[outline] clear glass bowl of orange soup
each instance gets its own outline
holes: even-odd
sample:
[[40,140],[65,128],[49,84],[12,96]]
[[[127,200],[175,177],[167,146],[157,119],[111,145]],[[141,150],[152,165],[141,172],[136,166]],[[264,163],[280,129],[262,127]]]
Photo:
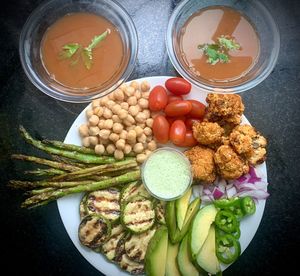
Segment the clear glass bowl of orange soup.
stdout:
[[136,29],[130,16],[122,6],[111,0],[51,0],[43,3],[34,10],[26,22],[21,33],[19,47],[21,62],[27,76],[36,87],[47,95],[62,101],[78,103],[88,102],[111,93],[129,77],[135,65],[138,48],[138,41]]
[[166,37],[167,50],[171,61],[177,72],[197,87],[206,92],[223,93],[237,93],[249,90],[261,82],[272,72],[278,57],[280,46],[280,38],[278,28],[268,9],[258,0],[204,0],[200,1],[186,0],[179,3],[173,12],[169,21]]

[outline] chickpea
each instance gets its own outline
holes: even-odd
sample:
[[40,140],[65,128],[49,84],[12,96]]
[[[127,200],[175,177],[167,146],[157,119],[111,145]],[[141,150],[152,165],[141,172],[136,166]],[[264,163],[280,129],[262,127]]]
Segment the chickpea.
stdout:
[[144,152],[147,158],[152,152],[153,151],[151,151],[147,149],[148,150],[144,150],[146,151]]
[[125,144],[124,150],[123,150],[126,155],[128,155],[132,150],[132,149],[131,145],[127,144]]
[[143,163],[146,159],[146,155],[142,153],[141,154],[137,154],[136,159],[138,163]]
[[90,108],[86,110],[86,115],[88,119],[93,115],[94,115],[93,111],[94,110]]
[[141,97],[138,101],[139,106],[143,109],[148,109],[149,103],[147,99],[142,98]]
[[126,130],[122,130],[122,131],[119,136],[120,139],[124,139],[124,141],[127,137],[127,131]]
[[94,147],[96,148],[94,149],[96,154],[101,155],[105,152],[105,148],[102,144],[98,144]]
[[128,113],[126,110],[120,110],[118,114],[119,118],[123,120],[124,119],[127,117]]
[[139,89],[140,85],[139,86],[139,82],[135,81],[132,81],[130,84],[130,86],[134,88],[135,90]]
[[119,104],[115,104],[112,108],[113,109],[111,109],[114,114],[118,114],[118,112],[122,109],[120,105]]
[[109,100],[107,101],[105,106],[110,109],[115,105],[115,102],[111,100]]
[[135,141],[137,136],[136,131],[135,130],[132,130],[128,131],[126,139],[129,141]]
[[92,115],[89,119],[89,125],[92,126],[97,126],[99,122],[99,117],[96,115]]
[[124,92],[127,87],[127,84],[124,83],[120,85],[122,86],[118,87]]
[[127,97],[133,96],[135,91],[135,88],[134,88],[130,86],[126,87],[126,88],[124,92]]
[[144,149],[143,144],[141,143],[136,143],[133,147],[133,151],[138,154],[142,152]]
[[112,155],[116,149],[115,145],[113,144],[109,144],[106,146],[106,150],[108,154]]
[[142,92],[142,98],[147,99],[149,98],[150,92]]
[[89,137],[90,145],[91,146],[96,146],[98,143],[98,137],[96,136],[91,136]]
[[144,133],[147,137],[148,136],[152,135],[152,129],[148,127],[145,127],[144,129]]
[[101,98],[100,101],[101,106],[106,106],[106,104],[109,100],[108,97],[104,96],[106,97]]
[[116,100],[121,102],[124,101],[124,92],[119,88],[114,91],[114,96]]
[[123,150],[125,147],[125,140],[123,139],[119,139],[116,143],[116,148],[120,150]]
[[134,96],[132,96],[127,99],[127,103],[131,106],[135,106],[137,103],[137,98]]
[[146,109],[141,112],[145,114],[146,119],[150,118],[151,114],[149,110],[147,109]]
[[137,126],[140,126],[143,130],[146,126],[146,124],[145,123],[137,123]]
[[105,146],[108,146],[106,145],[110,144],[110,140],[108,139],[99,138],[99,144],[101,144]]
[[140,112],[135,116],[135,120],[139,123],[144,123],[146,120],[147,119],[145,114],[141,112]]
[[109,108],[105,108],[103,113],[103,117],[106,119],[108,119],[112,118],[112,114],[113,116],[112,112]]
[[90,147],[90,143],[89,136],[85,137],[82,139],[82,145],[85,147]]
[[124,121],[124,123],[126,126],[130,126],[134,124],[135,123],[135,119],[130,115],[128,115]]
[[116,149],[114,153],[114,155],[115,159],[120,160],[124,158],[124,154],[123,151]]
[[95,107],[93,110],[94,114],[98,116],[100,119],[102,116],[104,111],[103,107],[99,106]]
[[104,124],[104,128],[107,129],[112,129],[114,123],[112,119],[109,119],[105,120]]
[[109,136],[109,140],[112,140],[110,141],[115,142],[119,140],[119,135],[115,133],[111,133]]
[[142,92],[146,92],[150,90],[150,83],[147,81],[142,81],[141,86],[141,90]]
[[122,121],[119,117],[118,115],[114,114],[112,117],[113,122],[116,123],[121,123]]
[[115,98],[114,93],[110,93],[108,96],[109,99],[113,101],[115,100]]
[[129,109],[129,114],[133,116],[136,116],[139,112],[139,107],[137,106],[130,106]]
[[142,96],[142,94],[140,90],[136,90],[134,95],[137,99],[138,101]]
[[92,106],[93,108],[101,106],[100,105],[100,99],[97,99],[92,101]]
[[111,131],[107,129],[101,129],[99,133],[99,135],[101,139],[108,140],[109,136],[111,133]]
[[102,129],[104,128],[105,120],[104,119],[100,119],[98,125],[99,128]]
[[148,150],[153,151],[157,149],[157,145],[155,141],[153,140],[151,141],[147,144],[147,149],[150,149]]
[[142,133],[143,135],[143,130],[140,126],[136,126],[134,130],[135,130],[137,137],[139,137]]
[[86,124],[82,124],[79,128],[79,132],[81,137],[85,137],[89,135],[89,129],[87,125]]
[[99,134],[100,130],[98,126],[93,126],[89,128],[89,135],[90,135],[94,136]]
[[129,125],[131,126],[127,126],[126,129],[127,132],[131,130],[134,130],[135,126],[136,125]]
[[119,123],[114,123],[113,126],[113,132],[117,133],[117,134],[121,133],[123,129],[123,125]]
[[129,108],[129,104],[126,102],[122,102],[120,105],[122,109],[126,110],[126,112]]
[[141,143],[145,143],[147,138],[145,134],[143,132],[137,139],[137,141]]
[[153,140],[153,136],[152,135],[148,135],[150,136],[147,136],[146,141],[148,143],[152,141]]
[[153,124],[153,119],[152,118],[148,118],[146,121],[146,125],[151,128],[152,128]]

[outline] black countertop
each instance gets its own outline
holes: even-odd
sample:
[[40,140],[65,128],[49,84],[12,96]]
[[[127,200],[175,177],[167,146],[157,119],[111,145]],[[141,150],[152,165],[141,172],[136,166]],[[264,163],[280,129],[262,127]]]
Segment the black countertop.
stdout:
[[[1,27],[0,84],[1,88],[0,101],[0,173],[1,177],[0,196],[2,263],[2,269],[12,275],[21,273],[33,275],[97,275],[101,274],[83,258],[72,243],[65,230],[59,215],[56,202],[31,210],[21,209],[20,205],[24,198],[21,192],[10,190],[5,186],[9,179],[21,177],[21,173],[27,165],[21,162],[12,162],[9,157],[11,153],[22,152],[28,154],[37,152],[22,141],[18,132],[18,125],[23,124],[30,132],[62,141],[73,121],[86,104],[71,104],[57,101],[38,91],[26,77],[21,67],[18,52],[18,41],[21,29],[27,17],[41,1],[35,0],[10,0],[1,6],[0,17]],[[267,165],[270,196],[267,200],[263,217],[255,237],[242,255],[230,268],[225,271],[223,275],[274,275],[281,271],[285,274],[297,270],[296,263],[297,250],[300,244],[300,172],[300,137],[300,35],[300,5],[298,0],[263,0],[278,23],[281,35],[281,49],[277,65],[269,77],[258,86],[241,95],[246,106],[245,115],[269,140]],[[138,63],[130,79],[146,76],[165,75],[174,75],[175,71],[168,59],[164,43],[164,35],[170,14],[178,1],[119,0],[132,16],[137,27],[140,40]]]

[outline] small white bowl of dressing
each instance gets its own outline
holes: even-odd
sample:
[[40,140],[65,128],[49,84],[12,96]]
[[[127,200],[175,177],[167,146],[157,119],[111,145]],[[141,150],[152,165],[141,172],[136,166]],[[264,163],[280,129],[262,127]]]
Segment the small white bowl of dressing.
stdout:
[[193,178],[192,174],[191,165],[189,161],[183,153],[173,148],[168,147],[164,147],[158,149],[151,154],[146,160],[143,164],[142,169],[142,179],[143,183],[150,194],[156,198],[165,201],[169,201],[174,200],[181,197],[188,190],[192,183]]

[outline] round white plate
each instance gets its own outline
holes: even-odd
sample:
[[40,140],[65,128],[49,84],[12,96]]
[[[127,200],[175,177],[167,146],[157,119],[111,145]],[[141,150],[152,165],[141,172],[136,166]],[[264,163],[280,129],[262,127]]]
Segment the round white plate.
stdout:
[[[82,195],[83,194],[74,194],[76,195],[67,196],[58,200],[57,201],[59,212],[67,232],[75,246],[85,259],[98,270],[104,274],[109,276],[122,275],[129,275],[129,274],[119,269],[117,265],[109,262],[107,260],[103,255],[96,253],[80,244],[78,237],[78,227],[80,223],[79,209],[79,205]],[[260,200],[257,205],[255,214],[242,220],[240,226],[241,232],[240,243],[242,252],[245,250],[253,238],[258,228],[263,215],[265,204],[265,200]],[[79,135],[78,128],[81,124],[86,122],[86,117],[85,112],[88,107],[88,105],[79,115],[74,122],[68,132],[64,141],[66,143],[81,145],[81,141]],[[136,80],[140,82],[147,79],[153,88],[156,85],[163,85],[169,77],[158,76],[160,77],[150,77]],[[205,103],[206,93],[194,87],[193,88],[187,98],[195,99]],[[265,163],[264,163],[256,167],[257,174],[265,181],[267,181],[267,172]],[[250,123],[243,115],[243,119],[242,123]],[[223,271],[228,266],[222,266]]]

